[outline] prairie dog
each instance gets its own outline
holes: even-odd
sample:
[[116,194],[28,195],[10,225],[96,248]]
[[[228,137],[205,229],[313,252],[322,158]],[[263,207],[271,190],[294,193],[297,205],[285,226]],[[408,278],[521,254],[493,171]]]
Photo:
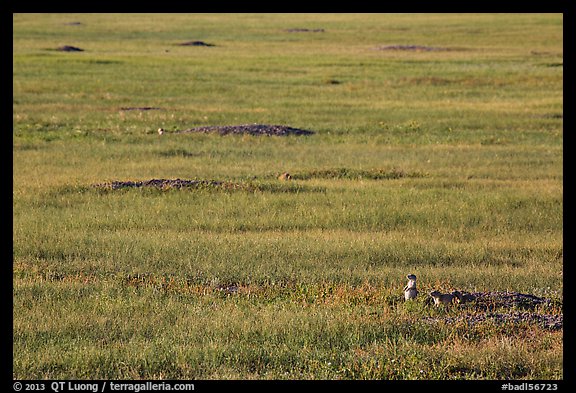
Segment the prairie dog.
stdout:
[[452,304],[455,300],[456,296],[452,294],[443,294],[436,290],[430,292],[430,295],[434,300],[435,305],[438,306],[443,305],[448,306]]
[[459,291],[454,291],[451,293],[455,296],[458,303],[461,304],[465,303],[470,302],[476,299],[476,297],[474,295],[466,293],[463,293]]
[[414,274],[410,274],[406,276],[408,280],[409,280],[407,284],[404,288],[404,292],[405,300],[415,299],[418,293],[416,286],[416,277]]
[[278,176],[279,181],[280,180],[291,180],[292,178],[292,177],[289,173],[285,172]]

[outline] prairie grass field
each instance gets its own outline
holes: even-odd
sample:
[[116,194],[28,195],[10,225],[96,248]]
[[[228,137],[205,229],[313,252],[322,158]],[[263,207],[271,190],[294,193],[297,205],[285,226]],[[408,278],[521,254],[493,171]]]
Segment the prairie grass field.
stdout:
[[[435,307],[427,303],[429,291],[512,291],[551,299],[535,313],[557,316],[563,312],[563,18],[562,14],[13,14],[13,378],[17,379],[258,379],[505,380],[516,379],[563,380],[563,331],[524,321],[500,323],[489,316],[475,324],[460,317],[483,313],[469,306]],[[243,124],[285,125],[315,132],[311,135],[270,136],[177,132],[195,127]],[[152,179],[214,180],[204,187],[99,187],[114,181],[144,181]],[[419,297],[405,303],[403,289],[409,273],[417,274]],[[65,44],[83,51],[60,51]],[[492,314],[521,311],[498,308]],[[286,171],[292,180],[277,179]],[[211,45],[181,45],[196,41]]]

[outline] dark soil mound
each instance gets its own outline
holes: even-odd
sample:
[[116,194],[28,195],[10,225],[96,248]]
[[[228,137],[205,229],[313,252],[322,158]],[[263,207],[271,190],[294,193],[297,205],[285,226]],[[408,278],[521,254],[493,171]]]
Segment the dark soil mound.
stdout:
[[291,33],[296,32],[324,32],[325,30],[321,28],[314,29],[302,28],[292,28],[288,29],[283,30]]
[[521,309],[527,309],[532,310],[541,305],[547,306],[552,304],[551,299],[541,298],[533,295],[514,292],[477,292],[472,294],[476,299],[472,302],[475,308],[485,310],[493,310],[498,307],[514,308]]
[[94,186],[100,188],[106,188],[115,190],[125,188],[153,187],[163,189],[175,188],[178,189],[184,188],[215,187],[223,186],[228,183],[219,181],[205,180],[195,180],[173,179],[149,179],[151,180],[139,181],[111,181],[113,182],[95,184]]
[[83,49],[76,47],[67,45],[57,48],[56,50],[60,51],[69,52],[77,52],[84,51]]
[[223,126],[210,126],[190,128],[190,129],[180,131],[176,131],[176,133],[191,133],[195,132],[206,133],[219,133],[220,135],[233,134],[240,134],[261,135],[276,136],[299,135],[310,135],[314,133],[313,131],[304,130],[280,125],[245,124],[247,125]]
[[135,110],[140,111],[157,110],[161,110],[161,108],[157,107],[121,107],[120,110],[125,111],[131,111]]
[[186,42],[178,44],[180,46],[199,46],[212,47],[216,45],[209,43],[208,43],[201,41],[190,41]]
[[[561,306],[561,304],[550,299],[538,297],[530,294],[524,294],[516,292],[477,292],[469,294],[474,299],[457,307],[461,307],[468,312],[463,315],[440,317],[427,317],[424,321],[431,322],[435,322],[442,321],[446,323],[453,323],[461,321],[465,321],[469,324],[474,324],[489,321],[500,324],[506,323],[517,324],[523,323],[536,324],[547,330],[558,330],[563,328],[563,314],[554,312],[555,308]],[[546,308],[555,313],[541,313]],[[533,312],[538,308],[538,312]]]
[[536,324],[547,330],[559,330],[563,328],[563,314],[543,314],[527,312],[512,312],[510,313],[481,313],[460,315],[453,317],[448,316],[439,318],[429,317],[425,318],[424,321],[429,322],[437,322],[441,321],[445,323],[455,323],[463,321],[471,325],[488,321],[499,324],[520,324],[524,323],[531,324]]
[[323,188],[311,187],[283,182],[268,183],[244,181],[240,182],[212,180],[180,179],[151,179],[140,181],[113,181],[102,183],[92,184],[92,187],[103,191],[104,192],[126,189],[143,188],[154,189],[162,191],[177,190],[185,190],[218,192],[222,191],[227,192],[234,192],[239,191],[252,192],[291,193],[314,192],[326,192]]
[[453,49],[441,47],[434,47],[419,45],[389,45],[385,46],[381,46],[376,49],[382,50],[403,51],[442,51],[453,50]]

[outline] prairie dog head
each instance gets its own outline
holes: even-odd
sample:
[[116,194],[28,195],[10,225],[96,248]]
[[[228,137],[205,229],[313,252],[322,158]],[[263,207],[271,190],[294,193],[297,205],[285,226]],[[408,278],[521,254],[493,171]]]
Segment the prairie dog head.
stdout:
[[442,294],[439,291],[435,290],[434,290],[429,293],[429,294],[431,297],[436,298],[440,296]]
[[415,288],[416,286],[416,277],[414,274],[410,274],[406,276],[409,281],[408,280],[407,288]]
[[281,174],[278,177],[279,180],[284,180],[282,181],[291,180],[292,178],[292,177],[289,173],[285,172]]
[[468,293],[463,293],[459,291],[453,291],[452,294],[456,299],[458,303],[465,303],[474,301],[477,298],[473,295]]

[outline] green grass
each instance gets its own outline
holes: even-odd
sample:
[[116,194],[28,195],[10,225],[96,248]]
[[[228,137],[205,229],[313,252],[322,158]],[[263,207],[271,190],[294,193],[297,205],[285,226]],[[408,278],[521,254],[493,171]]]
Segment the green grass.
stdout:
[[[545,330],[536,325],[430,324],[423,317],[441,317],[445,312],[425,306],[425,292],[433,289],[479,291],[511,290],[553,298],[557,303],[541,312],[560,314],[563,297],[563,56],[561,15],[349,14],[176,14],[17,14],[13,15],[13,259],[14,379],[563,379],[563,333]],[[315,131],[315,135],[280,137],[171,133],[195,126],[247,124],[281,124]],[[117,191],[93,186],[112,181],[140,181],[155,178],[213,180],[229,185],[179,189],[124,188]],[[423,296],[413,303],[403,303],[402,291],[407,273],[416,273]],[[450,48],[443,51],[385,51],[377,48],[398,44]],[[324,28],[324,33],[286,33],[289,28]],[[192,39],[213,43],[213,47],[177,46]],[[80,46],[85,52],[70,53],[53,50],[62,45]],[[238,284],[238,294],[228,294],[218,286]],[[122,107],[158,107],[149,111],[125,111]],[[276,180],[283,171],[292,174],[292,181]],[[449,315],[467,312],[456,308]]]

